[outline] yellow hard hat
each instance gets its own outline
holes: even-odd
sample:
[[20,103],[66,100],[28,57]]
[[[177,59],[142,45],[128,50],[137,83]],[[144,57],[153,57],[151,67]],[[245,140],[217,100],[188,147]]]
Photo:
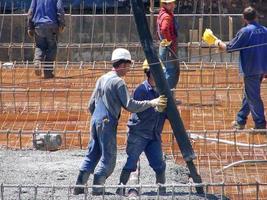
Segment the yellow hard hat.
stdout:
[[162,0],[159,2],[164,3],[169,3],[177,1],[175,0]]
[[143,70],[148,70],[149,69],[149,65],[148,64],[147,59],[145,59],[142,66]]
[[[143,70],[149,70],[150,69],[147,59],[145,59],[142,66]],[[161,60],[160,59],[160,63],[163,70],[165,68]]]

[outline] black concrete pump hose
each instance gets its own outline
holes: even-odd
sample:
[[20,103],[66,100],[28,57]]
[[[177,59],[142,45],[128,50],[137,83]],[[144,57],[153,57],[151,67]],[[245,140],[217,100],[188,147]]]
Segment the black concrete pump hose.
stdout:
[[[143,2],[142,0],[131,0],[131,4],[139,37],[148,63],[155,63],[149,67],[152,73],[156,83],[156,85],[159,91],[160,95],[164,95],[168,98],[167,115],[171,125],[175,137],[178,145],[185,161],[190,172],[191,177],[195,183],[203,183],[199,174],[198,174],[195,166],[193,160],[196,157],[188,136],[181,118],[176,106],[169,87],[166,80],[158,58],[156,53],[154,45],[153,47],[153,42],[148,26],[145,14]],[[197,194],[203,194],[204,192],[203,187],[196,187]]]

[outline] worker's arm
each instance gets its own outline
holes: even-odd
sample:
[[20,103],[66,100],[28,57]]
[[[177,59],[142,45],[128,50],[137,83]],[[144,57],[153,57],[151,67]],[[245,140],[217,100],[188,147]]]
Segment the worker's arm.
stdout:
[[32,21],[33,19],[33,13],[35,12],[36,6],[36,0],[32,0],[30,7],[28,11],[27,21],[28,33],[29,36],[32,37],[34,36],[34,22]]
[[226,44],[220,40],[215,41],[215,45],[219,47],[219,49],[223,50],[224,51],[230,52],[239,51],[240,49],[241,48],[247,46],[248,42],[248,36],[247,32],[246,32],[241,29],[233,39],[227,44]]
[[122,84],[122,85],[118,87],[118,96],[120,100],[123,107],[130,112],[136,113],[137,112],[141,112],[147,109],[148,108],[152,107],[149,101],[137,101],[130,97],[130,95],[127,86],[124,84]]
[[63,32],[64,30],[65,24],[65,20],[64,16],[65,14],[63,5],[62,0],[58,0],[57,3],[57,15],[59,28],[60,32]]
[[97,94],[98,89],[99,85],[99,80],[97,80],[95,89],[94,90],[89,101],[88,105],[88,109],[91,114],[93,114],[93,113],[95,109],[95,105]]
[[120,100],[123,107],[130,112],[136,113],[141,112],[151,107],[155,107],[159,105],[167,104],[167,99],[164,97],[163,96],[152,100],[138,101],[137,101],[130,97],[128,89],[124,81],[121,81],[121,82],[118,88],[118,94],[117,94]]

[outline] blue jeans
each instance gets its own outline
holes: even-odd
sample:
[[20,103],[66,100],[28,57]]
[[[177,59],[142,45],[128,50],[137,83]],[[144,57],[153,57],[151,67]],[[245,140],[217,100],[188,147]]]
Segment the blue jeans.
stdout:
[[245,87],[243,100],[242,102],[242,106],[240,110],[237,115],[236,119],[239,124],[244,125],[246,124],[247,118],[250,112],[251,112],[253,120],[255,124],[255,128],[260,129],[265,129],[266,127],[266,122],[264,114],[264,107],[263,102],[261,98],[260,91],[261,84],[263,77],[262,75],[256,75],[252,76],[248,76],[244,77],[244,87]]
[[164,47],[160,46],[159,49],[159,56],[165,67],[165,77],[169,85],[170,89],[175,88],[179,80],[180,70],[179,64],[179,60],[177,60],[177,57],[171,52],[170,47]]
[[35,65],[39,65],[40,61],[45,61],[44,72],[44,76],[52,74],[53,70],[53,63],[56,59],[57,52],[58,32],[58,28],[56,27],[43,26],[41,27],[36,27],[35,30],[35,40],[36,46],[35,50],[34,61]]
[[80,168],[81,171],[85,171],[93,174],[97,164],[98,164],[95,175],[107,178],[111,175],[115,167],[116,162],[117,148],[117,143],[116,139],[117,127],[118,123],[116,118],[113,117],[105,107],[101,99],[100,99],[97,104],[91,120],[91,139],[88,146],[88,151],[85,156],[84,160]]
[[163,156],[161,142],[160,140],[153,140],[144,138],[138,135],[133,134],[129,134],[127,142],[127,146],[126,151],[128,157],[125,165],[123,169],[123,170],[127,170],[132,172],[136,170],[137,168],[137,163],[142,152],[144,151],[147,158],[149,162],[149,164],[153,169],[156,173],[161,173],[165,171],[166,165],[165,161],[163,160]]

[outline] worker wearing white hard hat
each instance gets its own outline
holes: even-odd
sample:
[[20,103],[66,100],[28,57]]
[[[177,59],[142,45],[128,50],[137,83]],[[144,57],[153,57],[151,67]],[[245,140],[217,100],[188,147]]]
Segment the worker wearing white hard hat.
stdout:
[[[92,115],[90,127],[91,127],[90,133],[91,137],[88,147],[88,151],[81,166],[74,190],[74,194],[76,195],[84,193],[84,188],[77,186],[86,184],[90,174],[94,174],[93,185],[104,185],[106,180],[112,173],[115,167],[117,150],[116,141],[117,127],[122,107],[131,112],[138,113],[152,107],[161,106],[166,106],[168,100],[163,96],[159,97],[153,100],[137,101],[131,98],[126,85],[122,77],[126,75],[131,65],[131,55],[129,51],[123,48],[118,48],[113,51],[111,59],[113,67],[111,71],[103,75],[97,80],[95,88],[90,99],[88,109]],[[93,195],[101,195],[105,192],[103,187],[93,187]],[[98,164],[98,167],[95,171],[95,169]]]

